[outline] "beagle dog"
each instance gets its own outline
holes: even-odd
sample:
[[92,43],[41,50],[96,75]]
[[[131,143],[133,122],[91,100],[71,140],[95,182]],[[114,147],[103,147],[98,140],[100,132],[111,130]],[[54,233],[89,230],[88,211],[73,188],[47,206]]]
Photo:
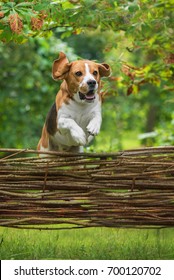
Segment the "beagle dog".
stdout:
[[83,150],[83,146],[87,145],[100,130],[102,120],[101,113],[101,106],[102,100],[100,91],[101,85],[100,78],[110,76],[110,66],[104,63],[100,64],[89,60],[78,60],[70,63],[64,53],[60,51],[59,58],[54,61],[52,69],[52,75],[54,80],[63,80],[60,86],[60,90],[56,96],[55,102],[52,106],[48,114],[42,130],[42,134],[37,149],[40,151],[60,151],[79,152]]

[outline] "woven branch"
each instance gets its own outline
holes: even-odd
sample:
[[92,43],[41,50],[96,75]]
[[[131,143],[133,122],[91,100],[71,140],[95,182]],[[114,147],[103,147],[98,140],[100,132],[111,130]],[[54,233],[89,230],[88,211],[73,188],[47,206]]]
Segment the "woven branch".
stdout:
[[47,158],[41,158],[37,156],[38,152],[34,150],[0,149],[0,226],[19,228],[38,229],[67,229],[104,226],[109,227],[146,227],[150,228],[159,227],[174,227],[174,147],[170,147],[149,148],[125,151],[116,153],[87,153],[77,154],[58,152],[47,152]]

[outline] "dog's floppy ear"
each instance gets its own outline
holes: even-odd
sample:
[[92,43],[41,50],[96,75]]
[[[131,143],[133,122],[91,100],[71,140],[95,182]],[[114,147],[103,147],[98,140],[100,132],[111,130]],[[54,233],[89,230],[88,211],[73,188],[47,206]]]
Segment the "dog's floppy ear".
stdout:
[[99,68],[99,72],[101,77],[108,77],[110,75],[111,71],[110,66],[108,64],[104,63],[100,64],[98,64]]
[[52,72],[52,76],[54,80],[60,80],[65,78],[65,74],[69,71],[71,65],[68,60],[66,56],[63,52],[60,52],[59,54],[59,58],[54,61],[53,63]]

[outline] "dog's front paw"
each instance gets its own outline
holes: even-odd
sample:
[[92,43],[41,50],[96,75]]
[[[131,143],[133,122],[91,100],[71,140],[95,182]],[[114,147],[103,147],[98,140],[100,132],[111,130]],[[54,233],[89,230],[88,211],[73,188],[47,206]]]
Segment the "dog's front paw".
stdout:
[[76,143],[76,144],[80,145],[85,146],[87,142],[86,136],[83,130],[79,127],[80,128],[78,128],[71,130],[71,135],[73,139]]
[[87,130],[89,134],[94,136],[98,134],[99,134],[100,130],[100,124],[98,120],[96,119],[94,119],[88,124],[87,129]]

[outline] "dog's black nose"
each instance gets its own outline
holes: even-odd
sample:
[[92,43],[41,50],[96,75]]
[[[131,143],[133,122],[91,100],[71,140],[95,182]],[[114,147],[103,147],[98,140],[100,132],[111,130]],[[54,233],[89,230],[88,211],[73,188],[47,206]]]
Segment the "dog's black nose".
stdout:
[[96,83],[96,81],[94,80],[88,80],[87,82],[88,86],[92,88],[95,87]]

